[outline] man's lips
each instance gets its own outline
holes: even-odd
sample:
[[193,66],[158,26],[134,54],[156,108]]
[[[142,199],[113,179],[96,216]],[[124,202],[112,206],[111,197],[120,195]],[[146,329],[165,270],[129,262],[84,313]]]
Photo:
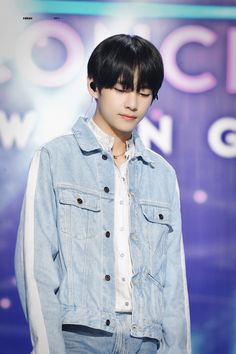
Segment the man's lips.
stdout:
[[128,120],[134,120],[138,117],[137,116],[133,116],[125,114],[119,114],[123,119]]

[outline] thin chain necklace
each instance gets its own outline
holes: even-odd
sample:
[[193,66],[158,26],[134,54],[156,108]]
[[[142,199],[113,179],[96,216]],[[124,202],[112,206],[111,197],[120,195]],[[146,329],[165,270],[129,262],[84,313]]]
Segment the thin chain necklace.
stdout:
[[[121,156],[125,154],[126,152],[126,148],[125,151],[120,154],[116,155],[113,154],[113,158],[116,159]],[[112,149],[113,151],[113,148]]]

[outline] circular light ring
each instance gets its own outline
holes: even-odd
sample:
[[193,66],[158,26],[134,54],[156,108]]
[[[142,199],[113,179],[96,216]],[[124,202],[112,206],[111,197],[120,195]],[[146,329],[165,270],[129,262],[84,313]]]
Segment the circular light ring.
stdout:
[[[57,22],[49,20],[42,20],[44,21],[37,22],[33,24],[25,30],[19,39],[16,51],[16,62],[19,69],[25,77],[35,84],[48,87],[58,87],[66,84],[76,76],[83,62],[84,52],[83,45],[79,36],[75,30],[74,30],[68,25],[62,22]],[[32,50],[37,41],[46,37],[52,37],[60,41],[65,46],[67,55],[65,63],[59,68],[55,70],[43,70],[33,61],[32,54]]]

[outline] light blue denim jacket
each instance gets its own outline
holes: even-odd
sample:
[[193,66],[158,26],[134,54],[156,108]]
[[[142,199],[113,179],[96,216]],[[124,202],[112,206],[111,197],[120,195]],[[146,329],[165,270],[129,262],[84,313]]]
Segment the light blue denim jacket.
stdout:
[[[112,156],[101,147],[87,124],[87,118],[79,118],[73,127],[73,133],[54,139],[36,151],[31,163],[18,232],[15,259],[15,267],[18,289],[25,314],[29,322],[34,354],[66,354],[62,333],[62,324],[79,324],[113,332],[115,327],[115,275],[113,235],[114,225],[114,164]],[[133,131],[136,154],[128,163],[130,208],[130,234],[129,239],[133,273],[131,282],[132,292],[132,318],[131,335],[137,337],[149,337],[158,339],[161,344],[158,353],[169,354],[190,354],[191,350],[188,299],[185,270],[185,263],[181,227],[181,219],[178,186],[174,169],[158,154],[145,148],[137,132]]]

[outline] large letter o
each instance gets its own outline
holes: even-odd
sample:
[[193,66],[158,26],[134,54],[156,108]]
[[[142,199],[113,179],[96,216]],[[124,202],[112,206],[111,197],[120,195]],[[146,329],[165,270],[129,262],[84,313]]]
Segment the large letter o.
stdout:
[[[67,83],[76,76],[83,62],[83,54],[84,56],[83,46],[79,36],[75,30],[74,30],[68,25],[62,22],[58,22],[49,20],[43,20],[33,24],[27,28],[20,37],[16,49],[16,62],[19,69],[23,76],[35,84],[40,86],[53,87],[61,86]],[[62,66],[55,70],[44,70],[37,65],[33,60],[32,55],[32,49],[39,39],[45,38],[46,37],[52,37],[58,39],[65,46],[67,54],[66,60]]]

